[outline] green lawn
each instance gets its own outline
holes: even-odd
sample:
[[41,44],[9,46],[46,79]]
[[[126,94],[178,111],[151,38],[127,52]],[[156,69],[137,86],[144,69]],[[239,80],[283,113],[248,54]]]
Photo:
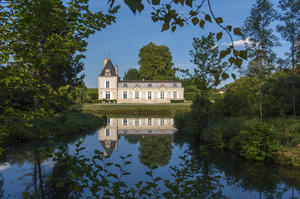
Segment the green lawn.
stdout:
[[96,104],[98,103],[91,104],[75,105],[74,104],[73,109],[77,110],[81,110],[82,112],[89,113],[104,115],[121,116],[164,116],[173,117],[176,113],[189,112],[191,103],[189,102],[184,102],[186,103],[170,104]]

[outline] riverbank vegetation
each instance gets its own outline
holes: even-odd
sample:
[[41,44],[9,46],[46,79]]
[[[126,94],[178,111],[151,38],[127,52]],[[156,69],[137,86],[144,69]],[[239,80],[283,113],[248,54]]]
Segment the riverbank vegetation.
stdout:
[[[249,160],[263,160],[275,162],[283,165],[300,166],[300,70],[297,55],[299,48],[295,43],[295,38],[299,37],[297,30],[299,23],[296,19],[299,14],[299,10],[294,1],[279,1],[279,7],[283,13],[276,13],[271,2],[264,0],[258,0],[252,7],[250,16],[245,20],[242,32],[248,43],[245,43],[250,60],[246,66],[240,70],[241,74],[239,79],[233,73],[232,77],[235,81],[225,86],[227,90],[222,97],[213,101],[208,98],[209,92],[228,76],[222,72],[228,70],[228,65],[222,65],[218,56],[218,48],[212,34],[194,39],[193,48],[190,53],[196,66],[191,77],[195,86],[200,90],[199,94],[195,97],[191,106],[191,112],[184,114],[180,114],[175,117],[175,124],[180,134],[191,137],[191,140],[201,143],[205,143],[212,147],[228,149]],[[290,43],[290,47],[284,60],[280,59],[276,62],[276,55],[272,49],[279,45],[279,41],[270,27],[276,18],[280,20],[277,29],[284,39]]]
[[[84,113],[75,111],[66,111],[58,114],[55,114],[48,117],[34,120],[29,120],[25,123],[21,121],[11,120],[13,121],[7,121],[6,125],[6,129],[2,125],[0,137],[0,144],[1,148],[12,146],[16,144],[22,144],[20,143],[56,138],[63,136],[69,135],[73,135],[97,129],[100,126],[104,125],[106,121],[105,117],[96,116],[91,114]],[[13,123],[15,125],[9,125],[9,123]]]

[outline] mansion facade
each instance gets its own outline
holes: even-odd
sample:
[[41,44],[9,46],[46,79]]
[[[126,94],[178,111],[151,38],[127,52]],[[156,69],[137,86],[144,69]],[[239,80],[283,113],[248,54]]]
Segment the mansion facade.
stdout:
[[98,77],[98,99],[101,100],[105,99],[110,100],[115,100],[119,103],[169,103],[173,100],[184,100],[184,89],[179,81],[165,80],[129,80],[125,81],[120,79],[118,75],[118,67],[113,65],[110,59],[104,59],[104,67]]

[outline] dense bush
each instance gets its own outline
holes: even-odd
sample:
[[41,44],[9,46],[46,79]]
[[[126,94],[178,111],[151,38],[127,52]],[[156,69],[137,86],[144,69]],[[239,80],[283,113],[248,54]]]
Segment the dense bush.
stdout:
[[231,144],[234,150],[239,154],[247,159],[252,160],[261,160],[270,159],[273,157],[274,153],[278,151],[280,147],[278,136],[273,126],[267,123],[255,119],[253,120],[247,120],[241,125],[241,129],[238,135],[231,139]]
[[171,103],[183,103],[185,101],[183,100],[171,100]]
[[104,99],[100,100],[92,100],[92,103],[117,103],[117,100],[111,100]]

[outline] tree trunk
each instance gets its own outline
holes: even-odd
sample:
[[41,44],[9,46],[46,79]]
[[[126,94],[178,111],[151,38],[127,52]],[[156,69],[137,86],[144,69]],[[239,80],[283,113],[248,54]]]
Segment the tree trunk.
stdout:
[[292,46],[292,53],[291,51],[292,55],[291,54],[292,58],[292,96],[293,110],[293,114],[295,118],[296,114],[296,98],[295,83],[296,71],[295,56],[295,41],[293,41]]

